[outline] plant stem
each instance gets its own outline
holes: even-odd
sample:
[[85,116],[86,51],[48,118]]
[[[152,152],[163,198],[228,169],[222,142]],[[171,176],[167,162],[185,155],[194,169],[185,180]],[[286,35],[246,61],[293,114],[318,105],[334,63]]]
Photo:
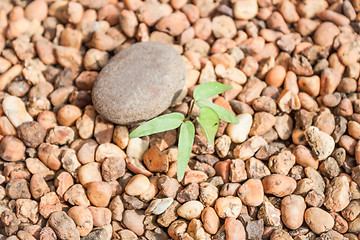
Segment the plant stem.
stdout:
[[194,103],[195,105],[195,100],[191,100],[190,107],[188,111],[186,119],[183,121],[185,122],[189,120],[192,112],[193,111]]

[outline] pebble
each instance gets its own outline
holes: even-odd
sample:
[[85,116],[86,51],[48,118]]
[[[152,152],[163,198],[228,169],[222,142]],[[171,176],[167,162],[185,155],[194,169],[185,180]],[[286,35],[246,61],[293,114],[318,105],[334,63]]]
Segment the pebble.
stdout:
[[216,234],[220,226],[220,220],[214,208],[210,207],[205,207],[207,208],[204,208],[201,214],[201,220],[203,224],[204,229],[209,233],[212,234]]
[[9,96],[5,97],[2,103],[2,107],[5,114],[13,125],[16,127],[20,126],[23,123],[29,121],[33,121],[33,119],[26,110],[24,102],[19,98],[14,96]]
[[106,207],[109,203],[111,198],[112,192],[111,186],[106,182],[91,182],[86,185],[87,191],[87,195],[90,201],[94,206],[101,207]]
[[51,191],[43,177],[39,174],[34,174],[31,178],[30,182],[30,186],[29,186],[31,194],[32,197],[37,200],[39,199],[45,194]]
[[217,199],[215,203],[214,208],[217,213],[219,217],[224,219],[228,217],[232,217],[237,218],[239,215],[241,211],[242,205],[242,203],[239,197],[232,196],[228,196],[226,197],[221,197]]
[[238,195],[243,203],[248,206],[255,207],[261,205],[264,199],[264,191],[263,186],[260,179],[248,179],[243,185],[242,184],[238,190]]
[[30,189],[29,191],[29,186],[28,182],[24,179],[12,179],[7,183],[6,188],[6,192],[10,199],[27,199],[31,198]]
[[145,212],[145,214],[149,215],[150,214],[159,215],[163,213],[172,203],[174,199],[172,198],[165,198],[163,199],[157,199],[152,201],[148,207]]
[[90,204],[90,202],[86,195],[85,188],[80,184],[75,184],[67,190],[64,195],[64,200],[68,202],[72,205],[85,206],[89,206]]
[[149,147],[149,141],[139,138],[133,138],[129,140],[128,145],[126,151],[126,155],[131,158],[135,158],[139,160],[142,160],[143,156],[148,149]]
[[311,126],[306,130],[305,135],[307,141],[311,147],[314,154],[319,160],[323,160],[330,156],[333,151],[335,147],[335,143],[332,137],[326,133],[322,132],[318,128]]
[[18,127],[17,129],[17,133],[19,137],[23,142],[26,146],[35,148],[39,146],[44,140],[46,135],[46,129],[41,126],[38,122],[34,121],[30,122],[25,122]]
[[334,220],[330,214],[323,210],[317,207],[311,207],[306,210],[305,213],[304,217],[305,221],[312,231],[317,234],[322,234],[320,233],[326,232],[332,229],[334,225]]
[[181,207],[180,206],[177,210],[177,213],[179,216],[188,220],[191,220],[195,218],[199,218],[204,207],[201,202],[194,200],[184,203]]
[[39,208],[39,212],[44,218],[48,218],[52,213],[63,210],[62,209],[62,205],[59,198],[55,192],[49,192],[40,198]]
[[266,176],[262,181],[263,186],[265,194],[272,194],[278,197],[283,197],[289,195],[294,192],[294,191],[296,187],[296,181],[292,178],[284,175],[276,174],[271,174],[273,175]]
[[126,166],[125,161],[123,158],[119,157],[108,157],[110,158],[106,158],[102,165],[101,170],[102,168],[102,174],[101,174],[105,181],[114,181],[121,177],[125,174]]
[[57,122],[62,126],[66,126],[68,127],[74,125],[76,121],[81,115],[82,114],[81,109],[73,105],[66,105],[62,107],[61,107],[57,114]]
[[167,155],[162,152],[161,152],[157,146],[152,146],[144,153],[143,157],[143,161],[149,171],[154,172],[167,172],[169,168],[169,161]]
[[236,1],[233,8],[235,18],[237,19],[248,20],[256,16],[258,12],[258,5],[257,1],[253,0],[244,0],[242,1]]
[[49,226],[54,230],[56,234],[59,238],[64,240],[67,239],[74,239],[74,240],[78,239],[80,240],[80,236],[79,232],[76,228],[76,224],[74,222],[65,212],[61,211],[58,211],[51,214],[48,221]]
[[138,174],[133,177],[130,180],[127,184],[125,188],[125,192],[130,195],[133,196],[135,196],[140,195],[148,190],[150,186],[150,182],[148,178],[145,176],[141,174]]
[[89,206],[88,208],[90,211],[93,219],[93,223],[94,227],[102,227],[107,225],[111,223],[111,212],[108,208],[100,207]]
[[236,34],[237,33],[235,24],[232,18],[228,16],[223,15],[221,16],[214,17],[211,24],[212,30],[213,33],[216,38],[233,38]]
[[293,230],[297,229],[302,225],[306,208],[306,204],[305,203],[304,198],[298,195],[292,195],[284,197],[281,203],[281,214],[283,223],[290,229],[294,229]]
[[349,205],[351,196],[350,195],[350,191],[348,179],[344,176],[340,176],[335,178],[330,182],[325,194],[326,198],[325,199],[324,206],[329,210],[333,212],[337,212],[342,211],[342,210]]
[[235,218],[231,217],[227,217],[225,220],[225,225],[224,223],[225,228],[226,238],[227,240],[246,239],[246,234],[244,226],[241,221],[240,221]]
[[273,226],[275,227],[280,226],[281,222],[281,215],[280,210],[274,207],[270,202],[264,201],[259,210],[257,214],[258,219],[262,219],[267,226]]
[[283,84],[286,76],[286,71],[284,67],[280,65],[274,67],[267,72],[265,80],[268,85],[279,87]]
[[230,123],[226,129],[227,133],[233,142],[237,143],[241,143],[245,141],[247,138],[249,134],[252,124],[253,120],[251,115],[247,113],[245,113],[237,115],[237,119],[239,120],[239,124]]
[[87,235],[92,231],[93,227],[93,218],[91,213],[89,209],[84,206],[75,206],[71,208],[70,208],[67,213],[69,217],[73,220],[76,225],[76,228],[79,232],[80,236],[82,236],[82,237]]
[[91,162],[81,166],[78,171],[78,177],[81,184],[86,187],[88,183],[94,182],[101,182],[102,180],[102,178],[100,170],[100,164],[96,162]]
[[11,162],[23,160],[25,159],[25,152],[26,148],[22,141],[14,136],[6,136],[1,140],[0,145],[0,156],[3,160]]
[[63,126],[56,126],[52,129],[51,129],[46,138],[46,142],[52,144],[63,145],[68,144],[74,141],[75,134],[73,130],[69,127]]
[[[177,92],[181,90],[185,81],[185,67],[180,57],[171,47],[164,44],[151,42],[147,43],[138,43],[122,51],[115,57],[110,60],[100,73],[95,85],[92,93],[94,106],[97,111],[110,121],[120,124],[126,124],[153,118],[168,108]],[[135,76],[131,74],[138,71],[133,69],[128,73],[123,69],[127,69],[127,65],[137,66],[143,72],[144,67],[151,69],[157,69],[158,64],[162,65],[162,61],[172,64],[167,64],[162,73],[157,71],[152,74],[147,74],[146,77]],[[128,81],[131,78],[139,79],[136,83],[136,85],[148,86],[155,89],[156,95],[163,91],[161,103],[155,101],[156,97],[154,97],[150,91],[144,94],[134,92],[133,85],[128,83],[136,81]],[[165,79],[172,79],[166,83],[174,82],[173,86],[167,86],[166,91],[162,90],[163,85],[161,81],[165,76],[169,76]],[[108,106],[107,102],[116,102],[115,106]],[[152,50],[151,54],[145,54],[144,49],[148,51]],[[124,58],[123,65],[116,66]],[[149,104],[140,106],[140,102],[146,102]],[[116,87],[122,85],[121,91]],[[140,79],[145,81],[144,83],[139,83]],[[132,98],[132,101],[128,101],[127,98]],[[118,82],[125,81],[123,85]],[[123,76],[120,80],[117,76]],[[147,66],[150,62],[152,66]],[[137,54],[138,50],[141,54]],[[131,97],[136,95],[136,98]]]
[[139,210],[125,210],[123,216],[123,222],[126,227],[130,230],[134,232],[135,234],[139,236],[143,235],[144,231],[145,231],[143,221],[145,217],[143,211]]

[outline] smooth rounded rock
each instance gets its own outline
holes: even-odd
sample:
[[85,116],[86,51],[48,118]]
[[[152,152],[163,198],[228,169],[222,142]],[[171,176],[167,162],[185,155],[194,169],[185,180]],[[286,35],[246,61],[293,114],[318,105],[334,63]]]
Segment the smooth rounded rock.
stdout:
[[114,56],[102,70],[99,75],[92,91],[92,97],[95,109],[109,121],[119,124],[128,124],[150,119],[158,115],[168,108],[180,93],[184,85],[186,76],[185,65],[181,57],[172,46],[166,44],[155,42],[143,42],[131,45]]

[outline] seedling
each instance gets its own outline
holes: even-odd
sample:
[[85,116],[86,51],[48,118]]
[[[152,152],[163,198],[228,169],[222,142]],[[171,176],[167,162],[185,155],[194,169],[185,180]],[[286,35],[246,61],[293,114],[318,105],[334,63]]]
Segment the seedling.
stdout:
[[[219,126],[219,118],[227,122],[235,123],[235,124],[239,122],[237,118],[231,112],[220,106],[204,100],[221,93],[233,87],[223,84],[216,82],[210,82],[199,85],[195,89],[193,95],[194,99],[191,101],[189,110],[186,117],[180,113],[172,113],[163,115],[153,119],[137,127],[129,136],[130,138],[134,138],[175,129],[180,127],[178,143],[177,170],[177,178],[179,182],[183,179],[184,175],[191,153],[194,140],[195,132],[194,122],[197,121],[200,125],[207,140],[212,144],[214,144],[215,135]],[[200,115],[192,122],[190,119],[193,109],[195,103],[200,109]]]

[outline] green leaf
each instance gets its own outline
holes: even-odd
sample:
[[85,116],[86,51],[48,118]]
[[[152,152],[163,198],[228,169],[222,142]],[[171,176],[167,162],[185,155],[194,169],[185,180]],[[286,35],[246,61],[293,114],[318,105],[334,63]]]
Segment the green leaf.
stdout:
[[208,141],[212,144],[214,144],[214,140],[216,132],[217,132],[219,124],[219,118],[216,112],[212,109],[208,107],[204,107],[200,109],[200,115],[197,119],[206,137],[207,141]]
[[239,123],[239,121],[233,113],[220,106],[210,102],[204,101],[200,101],[195,103],[201,108],[205,107],[209,107],[215,111],[219,117],[221,119],[227,122],[235,123],[235,124]]
[[143,124],[138,127],[133,131],[131,133],[128,138],[133,138],[140,137],[152,134],[174,129],[179,127],[184,119],[184,115],[179,113],[173,113],[169,114],[166,114],[153,119]]
[[195,128],[191,121],[187,121],[181,125],[178,143],[178,149],[177,170],[177,176],[179,183],[183,179],[185,172],[190,156],[194,139],[195,132]]
[[194,99],[197,101],[208,99],[208,98],[221,93],[227,90],[232,88],[232,86],[222,84],[218,82],[209,82],[200,85],[195,88],[193,95]]

